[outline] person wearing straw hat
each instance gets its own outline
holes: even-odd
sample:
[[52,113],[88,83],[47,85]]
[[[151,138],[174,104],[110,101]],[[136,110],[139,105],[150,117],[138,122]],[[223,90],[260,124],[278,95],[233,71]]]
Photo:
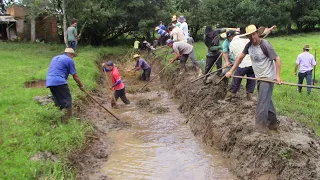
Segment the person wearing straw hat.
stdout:
[[112,61],[109,61],[105,63],[100,64],[102,65],[103,71],[108,72],[110,72],[110,75],[112,84],[110,88],[112,90],[114,90],[114,98],[112,98],[111,102],[111,106],[113,107],[117,107],[117,101],[119,98],[126,104],[130,104],[130,101],[127,99],[125,91],[125,86],[122,80],[119,72],[118,69]]
[[56,56],[51,60],[49,68],[47,73],[46,80],[46,87],[50,89],[51,92],[54,99],[55,105],[59,107],[64,113],[63,117],[61,118],[62,122],[66,123],[72,115],[72,99],[68,85],[67,81],[69,74],[71,74],[81,90],[84,90],[84,86],[77,73],[76,70],[73,58],[77,56],[76,52],[71,48],[65,48],[64,54]]
[[[260,38],[260,35],[264,32],[265,28],[263,27],[258,28],[254,25],[250,25],[246,27],[246,33],[241,36],[241,38],[245,36],[249,38],[250,42],[246,45],[242,53],[238,57],[230,71],[226,73],[226,77],[230,78],[232,74],[242,61],[247,53],[250,55],[252,62],[252,66],[255,74],[257,78],[263,78],[271,80],[276,80],[278,84],[281,84],[280,72],[281,70],[281,62],[280,58],[276,53],[271,44],[266,40]],[[275,107],[272,101],[272,94],[275,83],[258,81],[258,97],[256,109],[256,127],[259,129],[265,130],[265,128],[269,128],[271,130],[277,130],[279,125],[279,121],[277,120]]]
[[200,65],[195,56],[195,51],[193,46],[185,42],[181,41],[177,42],[173,42],[173,40],[169,39],[167,41],[167,45],[172,48],[175,54],[175,55],[171,60],[170,58],[170,63],[172,63],[176,60],[180,58],[180,75],[186,72],[186,67],[185,65],[188,58],[190,58],[192,61],[197,70],[198,76],[200,76],[202,75],[202,71]]
[[141,80],[145,81],[149,81],[150,79],[151,69],[150,65],[143,59],[139,57],[141,56],[138,54],[136,54],[132,57],[136,60],[136,64],[134,68],[128,71],[134,71],[134,72],[138,71],[142,69],[143,71],[143,72],[141,76]]
[[[295,65],[294,75],[297,76],[297,70],[299,66],[298,80],[298,84],[303,84],[304,78],[306,78],[307,84],[308,85],[312,85],[312,76],[313,66],[317,65],[316,64],[316,62],[314,56],[310,53],[309,52],[310,49],[312,49],[309,45],[305,45],[303,48],[303,53],[299,54],[296,61],[296,67]],[[307,93],[309,96],[311,92],[311,88],[307,88]],[[298,87],[298,92],[301,93],[302,87]]]
[[173,25],[180,28],[181,26],[181,24],[178,20],[176,15],[173,15],[172,19],[171,17],[171,21],[172,25]]

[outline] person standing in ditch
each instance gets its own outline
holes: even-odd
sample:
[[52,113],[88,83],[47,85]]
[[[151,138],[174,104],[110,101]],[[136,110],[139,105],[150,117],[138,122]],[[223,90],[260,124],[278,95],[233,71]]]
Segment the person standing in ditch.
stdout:
[[169,39],[167,41],[167,45],[172,48],[175,54],[175,55],[171,60],[170,58],[170,63],[172,63],[176,60],[180,58],[180,75],[186,72],[186,65],[185,67],[186,62],[189,56],[197,70],[198,76],[200,76],[202,75],[202,71],[200,67],[200,65],[195,56],[195,51],[192,45],[191,45],[186,42],[181,41],[177,42],[173,42],[173,40]]
[[56,56],[52,59],[50,64],[46,78],[46,87],[50,89],[55,103],[64,113],[63,117],[61,118],[62,122],[66,123],[72,115],[72,98],[70,92],[70,90],[68,86],[67,81],[69,74],[71,74],[81,90],[84,91],[84,86],[82,82],[77,74],[74,63],[73,58],[77,56],[77,55],[72,48],[65,48],[64,54]]
[[144,59],[140,58],[140,55],[136,54],[132,57],[136,60],[136,63],[135,68],[134,68],[129,71],[134,71],[134,72],[138,71],[142,69],[143,71],[142,75],[141,76],[141,80],[145,81],[149,81],[150,80],[151,68],[150,66]]
[[[305,77],[307,81],[307,85],[312,85],[312,76],[313,66],[317,65],[314,57],[309,51],[311,49],[309,45],[305,45],[303,48],[303,53],[299,54],[296,61],[296,67],[295,65],[294,75],[297,76],[297,70],[299,66],[299,71],[298,75],[299,81],[298,79],[298,84],[303,84],[303,81]],[[307,88],[307,93],[309,96],[311,92],[311,88]],[[301,93],[302,87],[298,87],[298,92]]]
[[[230,71],[226,73],[226,77],[230,78],[232,74],[242,61],[247,53],[250,55],[252,62],[252,66],[256,77],[269,80],[276,80],[278,84],[281,84],[280,71],[281,73],[281,62],[280,58],[276,53],[271,44],[266,40],[260,39],[260,35],[264,32],[264,26],[257,29],[255,25],[250,25],[246,27],[246,33],[242,36],[247,36],[250,41],[245,47],[243,51],[237,59],[234,64]],[[277,130],[279,125],[279,121],[277,120],[275,107],[272,101],[272,96],[274,85],[274,83],[261,81],[258,81],[258,100],[256,110],[256,127],[259,129],[269,128],[271,130]]]
[[77,21],[78,20],[74,19],[71,24],[71,26],[67,28],[67,34],[68,44],[69,48],[72,48],[75,52],[76,47],[76,43],[77,39],[78,36],[76,27],[77,25]]
[[101,65],[103,69],[103,71],[108,72],[110,72],[111,80],[112,84],[110,88],[112,90],[114,90],[114,95],[111,101],[111,105],[112,107],[116,107],[118,98],[120,97],[122,101],[126,104],[130,104],[130,101],[127,99],[125,91],[125,86],[121,79],[120,73],[119,72],[117,68],[113,63],[112,61],[108,61],[107,63],[102,63]]

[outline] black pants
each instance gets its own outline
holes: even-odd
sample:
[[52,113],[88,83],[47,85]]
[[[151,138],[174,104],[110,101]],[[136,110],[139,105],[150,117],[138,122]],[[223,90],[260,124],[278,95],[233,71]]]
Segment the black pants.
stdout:
[[130,101],[127,99],[125,91],[125,88],[119,90],[115,90],[114,95],[116,101],[117,101],[119,97],[120,97],[122,101],[126,104],[130,104]]
[[61,109],[67,108],[71,108],[72,106],[72,98],[70,92],[70,90],[67,84],[63,84],[65,85],[54,86],[50,86],[48,87],[50,90],[53,96],[55,104]]
[[143,70],[143,72],[141,76],[141,80],[145,81],[149,81],[150,80],[151,68],[150,67],[148,68]]
[[[299,71],[298,75],[299,79],[298,84],[303,84],[304,79],[305,77],[307,81],[307,85],[312,85],[312,70],[308,71],[305,71],[307,72],[301,73]],[[307,88],[308,95],[309,93],[310,95],[311,89],[312,88]],[[301,92],[302,88],[303,87],[298,87],[298,91]]]
[[[217,69],[220,69],[222,66],[222,56],[220,56],[220,54],[221,53],[217,53],[217,54],[212,56],[208,56],[206,57],[206,61],[205,74],[207,74],[210,70],[214,63],[217,61],[216,66],[217,64]],[[219,76],[222,72],[222,70],[219,70],[217,73]],[[217,59],[219,56],[221,57],[219,59]]]

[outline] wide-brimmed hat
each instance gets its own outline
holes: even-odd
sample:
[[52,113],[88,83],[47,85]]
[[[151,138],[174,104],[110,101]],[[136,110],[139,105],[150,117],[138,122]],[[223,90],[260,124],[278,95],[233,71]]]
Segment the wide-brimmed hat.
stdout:
[[172,22],[177,21],[177,16],[175,15],[173,15],[172,19],[171,17]]
[[144,43],[149,43],[146,41],[146,40],[142,42]]
[[160,29],[158,25],[156,28],[155,26],[155,31],[159,30]]
[[73,49],[71,48],[66,48],[64,51],[64,53],[67,53],[74,54],[76,57],[77,55]]
[[187,19],[183,16],[180,16],[179,19],[180,22],[185,22],[186,20]]
[[139,54],[135,54],[133,57],[134,59],[140,57],[140,55]]
[[265,28],[266,27],[260,27],[257,29],[258,28],[254,25],[250,25],[245,28],[246,32],[245,34],[240,35],[240,37],[247,36],[255,32],[258,32],[259,36],[264,32]]
[[313,49],[307,44],[302,48],[308,50]]
[[228,37],[239,35],[239,34],[240,33],[235,30],[227,30],[229,31],[220,34],[220,37],[224,39]]

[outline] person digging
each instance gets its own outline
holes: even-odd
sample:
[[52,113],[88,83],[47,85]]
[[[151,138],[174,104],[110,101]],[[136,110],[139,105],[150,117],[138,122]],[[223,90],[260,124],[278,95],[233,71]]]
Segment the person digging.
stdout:
[[[281,62],[280,58],[276,53],[272,46],[267,40],[261,39],[259,37],[263,32],[265,28],[261,26],[258,30],[255,25],[250,25],[246,27],[246,33],[242,36],[247,36],[250,41],[245,47],[243,51],[240,55],[236,60],[233,66],[230,71],[226,73],[226,77],[230,78],[232,74],[242,61],[244,59],[245,55],[249,54],[251,58],[252,62],[252,66],[255,74],[257,78],[263,78],[269,80],[276,80],[277,84],[281,84],[280,72],[281,70]],[[268,82],[258,81],[258,97],[256,109],[255,123],[257,128],[263,131],[267,128],[271,130],[277,130],[280,122],[277,119],[276,114],[276,110],[272,101],[272,96],[274,85],[272,82]]]
[[55,105],[61,109],[64,113],[61,119],[63,123],[67,123],[70,118],[71,118],[72,114],[72,99],[68,85],[67,81],[69,74],[71,74],[81,90],[84,91],[84,86],[77,73],[76,70],[73,58],[77,56],[76,52],[71,48],[65,48],[64,54],[56,56],[51,60],[49,68],[47,73],[46,80],[46,87],[50,89],[51,92],[54,99]]
[[[296,67],[295,65],[294,75],[297,76],[297,70],[299,66],[298,80],[298,84],[303,84],[303,81],[305,77],[307,81],[307,85],[311,85],[312,83],[312,76],[313,66],[317,65],[314,57],[309,51],[311,49],[309,45],[305,45],[303,48],[303,53],[299,54],[296,61]],[[309,96],[311,92],[311,88],[307,88],[307,93]],[[298,92],[301,93],[302,87],[298,87]]]
[[119,72],[117,68],[113,63],[112,61],[108,61],[107,63],[102,63],[101,65],[103,69],[103,71],[108,72],[110,72],[111,80],[112,84],[110,88],[112,90],[114,90],[114,94],[112,99],[111,102],[111,106],[115,108],[116,106],[117,108],[117,101],[119,97],[120,97],[122,101],[126,104],[130,104],[130,101],[127,99],[125,91],[125,86],[121,79],[120,73]]
[[177,42],[172,42],[174,41],[170,39],[168,40],[167,41],[167,45],[172,48],[175,54],[175,55],[171,60],[170,58],[170,63],[172,63],[176,60],[180,58],[180,75],[186,72],[186,67],[185,65],[188,58],[190,58],[197,70],[198,76],[200,76],[202,75],[202,71],[200,65],[195,56],[195,51],[192,45],[191,45],[186,42],[181,41]]
[[142,75],[141,76],[141,80],[145,81],[149,81],[150,79],[151,69],[150,65],[143,59],[139,57],[141,56],[138,54],[136,54],[132,57],[136,60],[136,64],[134,68],[128,71],[131,72],[129,71],[134,71],[134,72],[138,71],[142,69],[143,71]]

